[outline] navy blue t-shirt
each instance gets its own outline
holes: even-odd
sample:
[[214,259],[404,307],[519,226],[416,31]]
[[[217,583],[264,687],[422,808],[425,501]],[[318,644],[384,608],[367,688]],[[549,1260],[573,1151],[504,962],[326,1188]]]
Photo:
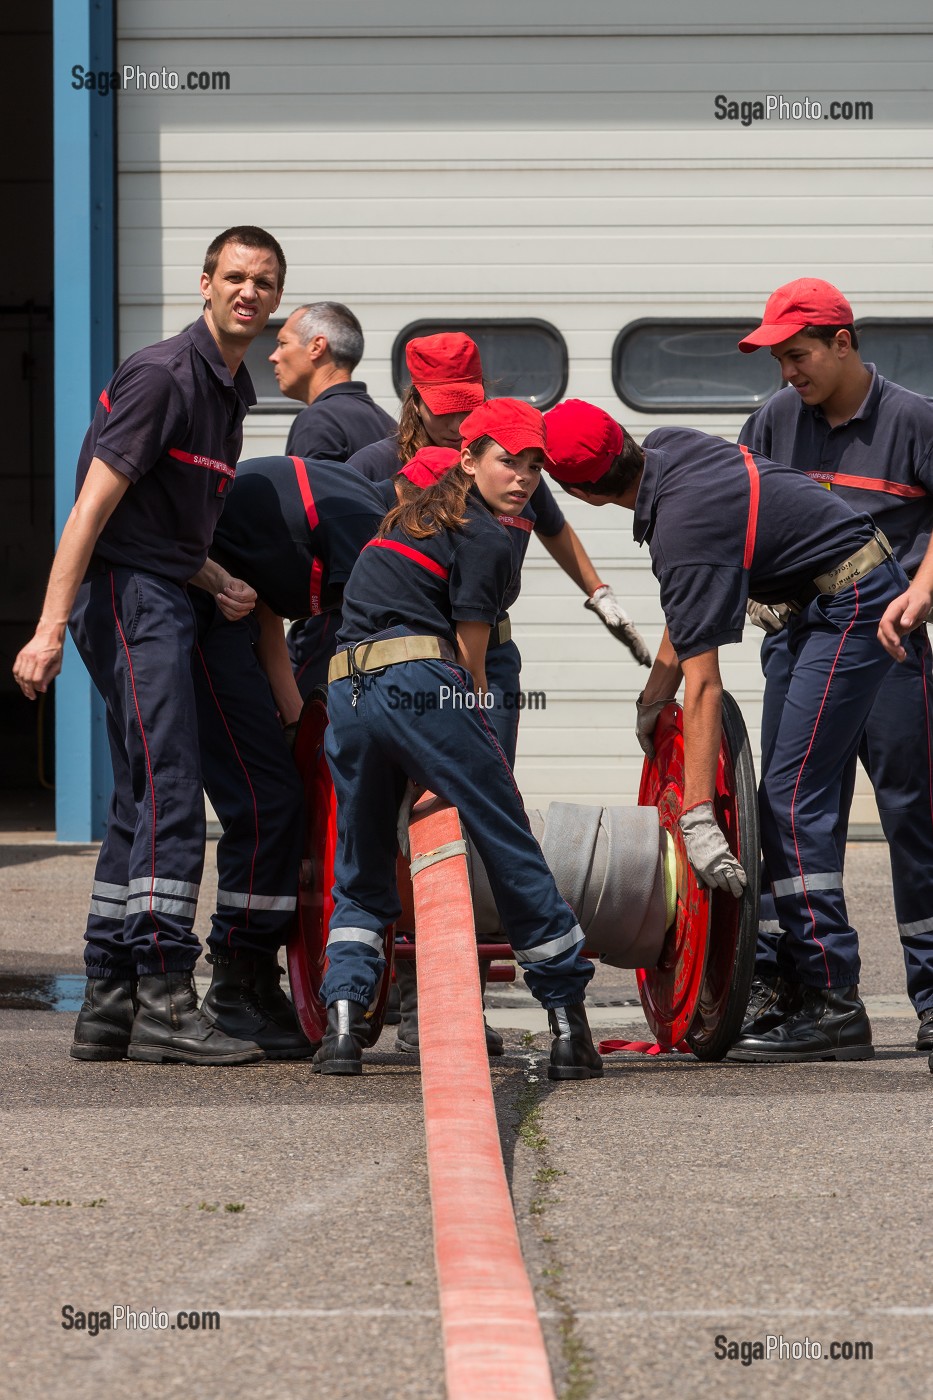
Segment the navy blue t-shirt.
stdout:
[[[500,524],[506,528],[512,550],[513,577],[504,596],[499,620],[505,616],[508,610],[516,602],[521,590],[521,572],[532,532],[537,530],[537,519],[534,504],[541,496],[541,485],[546,489],[545,508],[549,511],[548,500],[562,523],[556,532],[563,528],[564,518],[543,479],[518,517],[502,515],[496,517]],[[393,479],[373,483],[385,503],[386,511],[395,507],[398,502]],[[548,513],[548,520],[553,523],[553,515]],[[542,531],[548,535],[552,531]]]
[[442,530],[427,539],[414,539],[396,527],[383,540],[371,542],[362,552],[344,589],[342,626],[337,636],[337,645],[356,643],[399,627],[414,635],[436,635],[456,645],[455,624],[463,620],[493,624],[502,612],[502,601],[512,577],[512,549],[507,533],[474,489],[466,499],[466,521],[461,530]]
[[868,365],[872,378],[865,400],[849,421],[831,428],[821,408],[807,406],[789,385],[778,392],[746,422],[738,439],[742,444],[800,469],[829,488],[855,510],[869,513],[890,542],[895,555],[909,576],[913,574],[924,556],[933,528],[933,402],[881,377],[873,365]]
[[323,391],[314,401],[299,412],[291,425],[286,446],[286,453],[308,458],[345,462],[360,449],[383,438],[396,429],[396,421],[371,398],[364,382],[351,380],[333,385]]
[[388,481],[404,464],[399,454],[397,430],[394,425],[388,435],[363,447],[347,459],[347,463],[363,476],[374,482]]
[[94,554],[110,563],[185,582],[201,569],[235,472],[242,443],[242,421],[255,396],[248,372],[242,364],[234,378],[230,373],[203,317],[180,334],[132,354],[121,364],[101,395],[79,456],[76,477],[76,496],[80,491],[95,455],[132,482],[100,534]]
[[211,547],[211,556],[254,588],[262,601],[280,616],[297,619],[340,605],[340,589],[349,576],[364,545],[374,536],[387,510],[381,490],[342,463],[278,456],[242,461]]
[[754,549],[749,571],[743,567],[751,492],[749,471],[741,448],[693,429],[664,428],[651,432],[644,441],[645,467],[635,506],[634,536],[638,543],[648,542],[671,642],[681,661],[741,639],[748,597],[764,603],[784,602],[797,596],[815,577],[842,562],[874,536],[874,524],[868,515],[854,513],[844,502],[799,471],[754,452],[760,492]]

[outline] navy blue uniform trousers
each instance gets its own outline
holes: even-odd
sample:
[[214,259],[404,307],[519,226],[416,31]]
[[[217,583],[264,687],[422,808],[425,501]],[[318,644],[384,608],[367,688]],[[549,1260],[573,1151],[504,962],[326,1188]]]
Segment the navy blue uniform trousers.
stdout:
[[114,781],[106,832],[97,862],[86,934],[85,958],[88,977],[125,977],[193,969],[201,947],[192,929],[203,867],[205,823],[191,664],[196,624],[185,589],[161,577],[124,568],[99,569],[80,586],[70,622],[71,635],[104,702]]
[[520,690],[521,655],[514,641],[510,639],[502,644],[489,647],[486,654],[486,675],[488,690],[495,698],[495,706],[484,711],[486,718],[491,722],[511,768],[515,765],[520,714],[518,706]]
[[776,947],[776,969],[789,978],[813,987],[846,986],[859,982],[858,936],[849,922],[844,897],[839,832],[851,795],[851,773],[873,704],[894,664],[877,639],[877,626],[888,603],[908,585],[900,566],[889,559],[860,582],[834,596],[820,596],[789,622],[787,643],[793,664],[783,703],[771,711],[772,733],[766,739],[760,795],[763,857],[769,874],[777,917],[784,932]]
[[[483,714],[464,706],[472,682],[463,669],[442,661],[413,661],[360,678],[356,706],[350,677],[331,683],[328,692],[329,727],[324,742],[337,796],[338,825],[333,912],[327,947],[329,966],[321,991],[326,1005],[344,999],[370,1003],[383,968],[383,931],[400,913],[395,879],[398,811],[408,777],[456,806],[486,868],[502,922],[530,990],[546,1008],[581,1003],[594,966],[582,956],[583,936],[573,912],[561,897],[529,825],[508,761]],[[463,700],[464,708],[426,706],[422,715],[398,705],[398,691],[436,697],[446,685]]]
[[303,789],[279,721],[270,687],[253,649],[258,626],[252,618],[232,622],[225,620],[211,595],[199,589],[190,590],[197,623],[197,642],[193,665],[199,743],[204,786],[224,830],[217,847],[218,891],[208,942],[211,949],[231,956],[273,953],[287,940],[295,917],[304,814]]
[[[510,767],[514,770],[519,722],[519,711],[514,704],[519,692],[521,658],[517,646],[510,640],[502,644],[488,649],[486,655],[486,674],[488,693],[495,697],[495,705],[483,710],[484,717],[493,729]],[[397,927],[395,936],[408,942],[414,940],[414,929]]]
[[[933,724],[933,672],[930,643],[925,626],[904,638],[907,660],[891,665],[872,704],[856,756],[851,759],[844,780],[835,837],[838,869],[843,871],[849,809],[854,786],[856,762],[861,760],[874,788],[882,828],[889,846],[896,918],[905,962],[908,995],[919,1015],[933,1005]],[[766,680],[762,721],[762,765],[766,773],[795,663],[786,632],[765,638],[762,648],[762,667]],[[779,969],[778,949],[782,929],[769,889],[763,880],[757,959],[757,973],[772,981]]]

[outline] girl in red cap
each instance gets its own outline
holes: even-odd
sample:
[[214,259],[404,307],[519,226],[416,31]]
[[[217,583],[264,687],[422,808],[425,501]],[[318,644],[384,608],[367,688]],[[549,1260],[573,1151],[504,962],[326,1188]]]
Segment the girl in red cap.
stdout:
[[560,895],[529,826],[508,762],[476,698],[485,690],[485,646],[513,576],[513,549],[497,516],[520,511],[530,498],[547,458],[543,417],[523,401],[503,399],[480,406],[465,422],[468,437],[459,463],[426,488],[406,480],[376,539],[364,549],[345,587],[342,625],[329,679],[326,751],[337,795],[338,827],[333,911],[328,942],[329,968],[320,992],[328,1010],[328,1028],[314,1067],[323,1073],[358,1074],[369,1032],[367,1016],[383,967],[383,931],[400,913],[395,876],[398,813],[409,779],[456,805],[487,871],[504,926],[530,989],[548,1010],[554,1039],[548,1076],[555,1079],[599,1077],[602,1073],[582,1004],[593,966],[582,955],[582,934],[575,916]]

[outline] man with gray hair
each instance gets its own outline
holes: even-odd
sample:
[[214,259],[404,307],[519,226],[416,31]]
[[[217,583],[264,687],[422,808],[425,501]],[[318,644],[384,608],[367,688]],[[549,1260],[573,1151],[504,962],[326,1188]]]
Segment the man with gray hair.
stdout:
[[361,324],[349,308],[337,302],[323,301],[302,306],[293,312],[278,332],[276,349],[270,357],[281,393],[307,405],[294,419],[286,445],[286,454],[344,462],[359,449],[396,431],[396,422],[367,394],[366,384],[351,377],[363,354],[364,342]]

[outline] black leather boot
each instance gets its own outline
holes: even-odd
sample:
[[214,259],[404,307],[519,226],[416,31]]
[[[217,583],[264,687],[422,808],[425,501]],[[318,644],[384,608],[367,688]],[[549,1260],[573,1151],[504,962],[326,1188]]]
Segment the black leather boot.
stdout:
[[360,1075],[362,1071],[362,1050],[370,1044],[370,1026],[366,1013],[366,1007],[356,1001],[340,1000],[327,1007],[327,1028],[322,1042],[313,1059],[313,1070],[322,1074]]
[[777,1026],[762,1034],[741,1037],[728,1053],[729,1060],[773,1062],[866,1059],[874,1056],[870,1023],[856,986],[826,989],[803,986],[798,1008]]
[[73,1058],[88,1061],[109,1061],[122,1059],[126,1057],[136,1010],[136,978],[89,978],[86,985],[85,996],[76,1021],[73,1043],[70,1052]]
[[[486,1042],[486,1049],[489,1056],[501,1056],[504,1052],[504,1043],[502,1035],[487,1023],[484,1015],[484,1026]],[[484,997],[485,993],[488,975],[491,964],[490,959],[480,959],[479,965],[481,997]]]
[[[406,1053],[418,1053],[420,1048],[416,967],[414,960],[398,960],[395,966],[395,973],[399,991],[399,1004],[400,1020],[395,1045],[396,1050]],[[503,1055],[504,1043],[500,1034],[487,1024],[484,1016],[484,1026],[487,1055],[498,1056]],[[489,963],[487,959],[479,963],[481,994],[484,992]]]
[[226,1035],[199,1011],[192,971],[139,976],[137,989],[138,1009],[134,1020],[128,1054],[129,1059],[156,1063],[169,1062],[208,1065],[238,1065],[258,1062],[264,1058],[262,1049],[251,1041]]
[[761,1035],[775,1028],[799,1007],[802,990],[798,984],[790,982],[779,976],[772,982],[756,976],[753,981],[740,1037]]
[[603,1063],[594,1045],[585,1010],[585,1003],[548,1010],[549,1026],[554,1037],[548,1070],[548,1078],[552,1080],[577,1080],[602,1077],[604,1073]]
[[420,1048],[418,1018],[417,978],[414,959],[398,959],[395,963],[395,977],[399,992],[399,1021],[395,1044],[396,1050],[405,1053],[418,1053]]
[[384,1025],[400,1025],[400,995],[397,982],[393,981],[390,985],[384,1018]]
[[926,1053],[933,1051],[933,1008],[929,1008],[920,1014],[918,1029],[915,1048],[919,1051]]
[[212,982],[201,1004],[201,1014],[222,1033],[257,1044],[269,1059],[309,1059],[315,1048],[305,1037],[292,1004],[280,986],[281,971],[275,954],[264,957],[239,956],[231,958],[219,953],[207,955],[213,969]]

